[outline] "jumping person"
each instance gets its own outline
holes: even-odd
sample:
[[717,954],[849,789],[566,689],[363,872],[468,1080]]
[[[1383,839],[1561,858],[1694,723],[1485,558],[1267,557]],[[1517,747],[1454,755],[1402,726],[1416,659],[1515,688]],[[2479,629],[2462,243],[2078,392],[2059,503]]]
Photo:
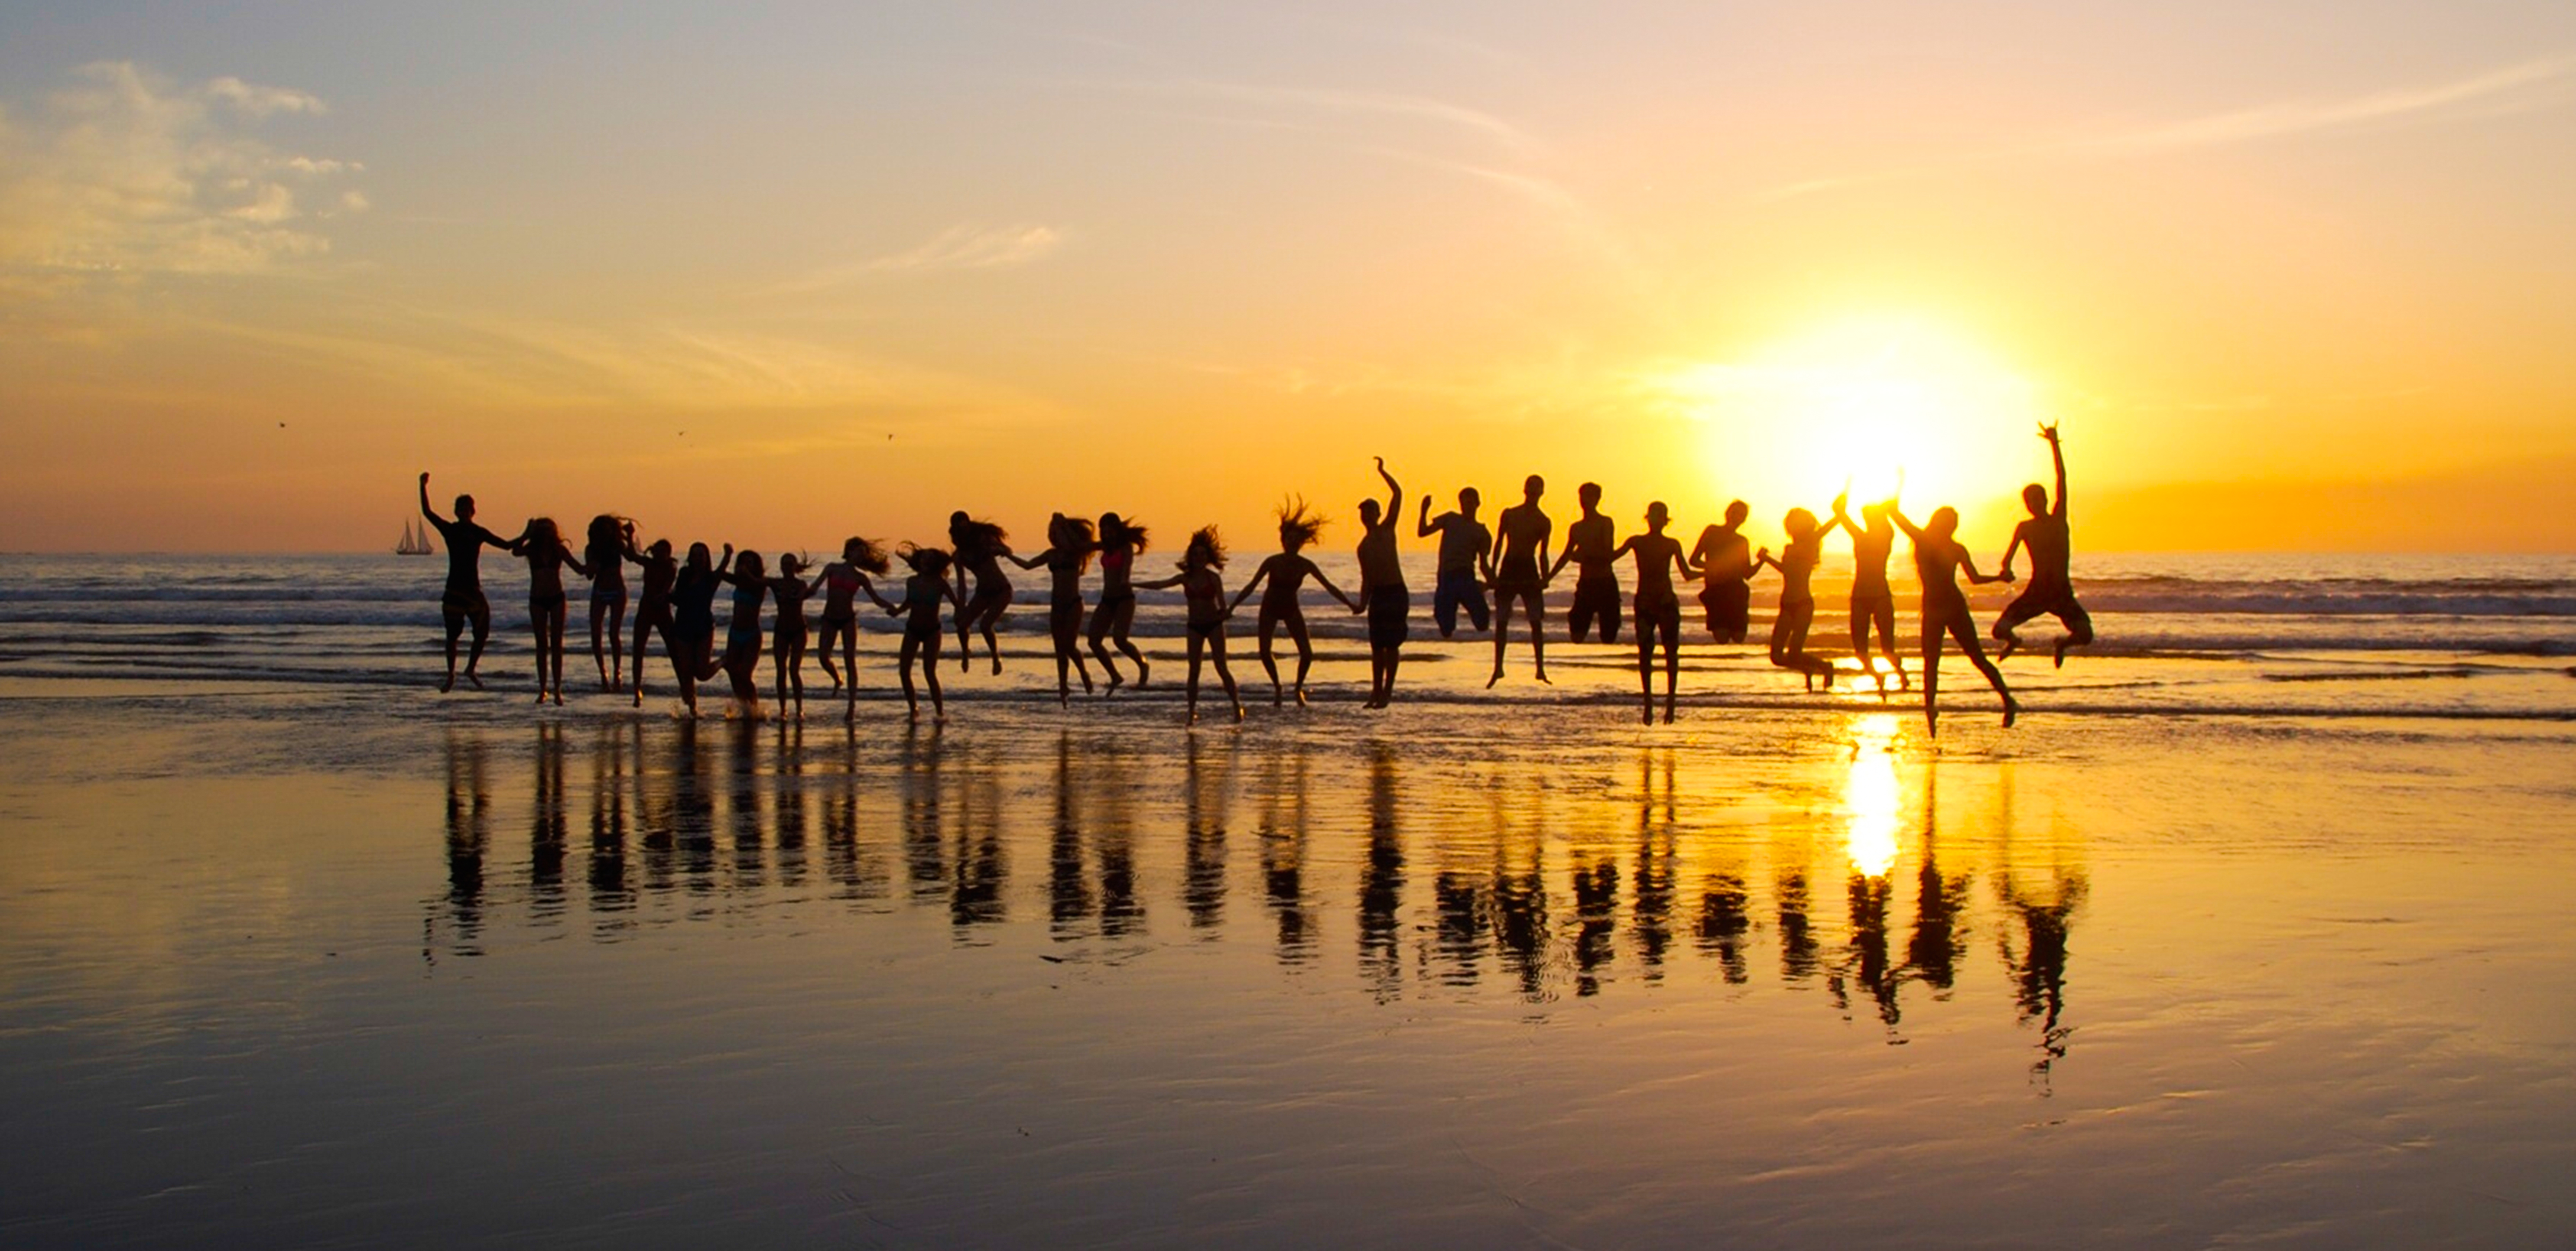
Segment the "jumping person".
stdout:
[[673,587],[680,567],[669,540],[660,538],[640,553],[635,547],[631,522],[623,531],[623,560],[641,565],[643,573],[635,617],[632,670],[634,707],[643,706],[647,650],[651,638],[659,630],[667,648],[673,623]]
[[509,542],[508,551],[527,560],[530,571],[529,621],[534,642],[538,689],[536,703],[543,704],[547,700],[550,680],[555,705],[561,706],[562,651],[567,605],[561,571],[568,565],[579,576],[589,576],[589,570],[571,553],[552,517],[529,518],[521,534]]
[[[958,599],[964,604],[955,619],[961,646],[961,673],[967,670],[971,661],[970,632],[980,629],[987,644],[993,674],[1001,673],[996,634],[997,623],[1013,599],[1013,589],[1000,567],[1000,559],[1009,555],[1005,531],[994,523],[972,519],[963,510],[952,513],[949,524]],[[974,587],[971,597],[967,594],[967,577],[972,574]]]
[[1225,622],[1232,609],[1224,596],[1221,573],[1227,556],[1215,526],[1202,527],[1192,535],[1175,576],[1138,584],[1139,589],[1181,588],[1185,597],[1187,643],[1186,724],[1194,726],[1203,650],[1212,653],[1214,667],[1228,697],[1237,723],[1245,716],[1227,660]]
[[934,705],[934,721],[944,723],[944,704],[938,673],[939,656],[943,635],[939,615],[943,601],[964,610],[947,576],[950,561],[947,553],[937,548],[907,548],[900,555],[912,572],[905,582],[905,599],[899,604],[887,601],[870,589],[869,594],[889,615],[903,619],[905,625],[899,652],[900,678],[911,720],[918,721],[918,705],[914,684],[914,667],[920,665]]
[[1671,577],[1676,570],[1684,579],[1701,576],[1684,555],[1677,541],[1664,533],[1670,515],[1663,501],[1651,502],[1645,514],[1647,532],[1629,537],[1613,553],[1612,559],[1634,553],[1637,576],[1634,607],[1644,724],[1653,725],[1652,658],[1659,637],[1664,651],[1666,684],[1663,723],[1672,725],[1677,684],[1680,602]]
[[1298,705],[1306,706],[1305,682],[1313,659],[1313,650],[1297,593],[1310,576],[1345,606],[1358,612],[1358,602],[1338,589],[1302,551],[1317,538],[1325,520],[1310,511],[1302,499],[1283,502],[1277,511],[1280,552],[1266,559],[1229,604],[1229,613],[1257,589],[1267,585],[1257,616],[1258,657],[1274,688],[1274,707],[1284,702],[1274,654],[1274,633],[1284,624],[1298,653],[1294,690]]
[[1542,580],[1551,582],[1568,562],[1577,566],[1577,580],[1568,614],[1569,640],[1581,643],[1597,621],[1600,642],[1616,643],[1621,623],[1621,608],[1613,554],[1616,547],[1615,524],[1598,510],[1603,490],[1597,483],[1586,482],[1578,488],[1578,501],[1583,514],[1569,526],[1565,548]]
[[1728,504],[1723,525],[1706,526],[1690,554],[1690,563],[1701,570],[1705,581],[1700,596],[1708,630],[1718,643],[1739,644],[1745,642],[1749,628],[1750,580],[1755,570],[1751,546],[1740,530],[1749,516],[1749,506],[1740,499]]
[[1403,644],[1408,636],[1409,597],[1396,548],[1396,528],[1402,513],[1402,490],[1387,470],[1382,457],[1376,457],[1376,470],[1391,492],[1383,509],[1374,499],[1362,500],[1357,510],[1364,532],[1356,551],[1362,581],[1353,613],[1366,613],[1371,654],[1371,695],[1364,707],[1383,710],[1390,704]]
[[804,575],[809,566],[803,557],[792,553],[780,555],[777,576],[768,580],[768,589],[777,609],[771,642],[777,699],[782,715],[788,715],[791,705],[795,719],[802,720],[802,666],[808,644],[808,625],[804,611],[805,600],[823,584],[819,575],[810,583]]
[[714,634],[713,601],[724,583],[717,570],[733,560],[733,547],[726,543],[721,558],[712,561],[706,544],[692,543],[685,563],[676,572],[670,594],[671,623],[664,631],[666,650],[684,703],[691,717],[698,715],[697,685],[716,670],[711,660]]
[[1087,695],[1094,689],[1081,649],[1084,606],[1080,585],[1097,546],[1092,523],[1057,512],[1051,515],[1047,532],[1049,549],[1027,559],[1013,554],[1008,558],[1024,569],[1047,568],[1051,575],[1049,625],[1058,677],[1060,707],[1069,705],[1070,675],[1077,671]]
[[1552,523],[1538,505],[1546,487],[1540,475],[1532,474],[1526,480],[1524,501],[1503,510],[1496,522],[1501,537],[1486,571],[1495,592],[1494,666],[1488,689],[1503,677],[1510,618],[1515,599],[1523,605],[1533,647],[1536,681],[1548,683],[1544,661],[1543,596]]
[[1137,672],[1136,685],[1140,688],[1147,684],[1148,666],[1143,654],[1130,639],[1136,605],[1132,578],[1134,559],[1148,547],[1146,527],[1128,521],[1115,513],[1103,513],[1098,525],[1098,550],[1104,590],[1087,632],[1090,651],[1103,666],[1109,695],[1125,684],[1104,641],[1111,643],[1134,663]]
[[455,520],[442,519],[431,508],[428,494],[429,472],[419,474],[419,506],[423,517],[439,532],[449,556],[449,568],[441,599],[447,670],[438,690],[451,691],[455,683],[458,639],[470,621],[473,633],[463,677],[478,690],[483,688],[476,671],[490,634],[490,610],[479,581],[479,555],[484,546],[507,550],[509,542],[474,522],[475,502],[472,496],[459,494],[454,501]]
[[2021,593],[1999,613],[1992,635],[2002,643],[1995,659],[2007,659],[2020,645],[2014,628],[2041,615],[2054,615],[2066,629],[2054,647],[2054,665],[2062,667],[2068,647],[2089,645],[2095,637],[2088,614],[2073,595],[2070,570],[2070,533],[2067,515],[2066,470],[2056,424],[2042,424],[2038,431],[2050,446],[2057,492],[2053,504],[2042,484],[2026,484],[2022,496],[2031,518],[2018,524],[1999,566],[2002,578],[2010,581],[2015,552],[2027,547],[2032,565],[2030,580]]
[[1430,517],[1431,496],[1422,497],[1417,537],[1439,536],[1433,610],[1435,623],[1443,640],[1453,637],[1460,608],[1465,608],[1474,631],[1487,630],[1490,613],[1480,566],[1489,560],[1493,537],[1487,527],[1475,518],[1482,497],[1474,487],[1459,491],[1459,510]]
[[628,598],[623,566],[632,543],[631,524],[609,514],[600,514],[589,523],[584,554],[590,580],[589,615],[592,650],[604,691],[615,693],[623,688],[623,634]]
[[1806,508],[1792,508],[1784,517],[1783,528],[1790,538],[1779,557],[1773,558],[1766,548],[1756,553],[1756,567],[1767,565],[1778,570],[1783,578],[1781,596],[1769,638],[1770,663],[1800,673],[1806,689],[1812,691],[1819,676],[1830,691],[1835,667],[1827,660],[1807,653],[1805,647],[1815,611],[1810,578],[1821,558],[1822,541],[1830,531]]
[[1835,499],[1832,523],[1850,534],[1855,568],[1849,598],[1851,640],[1860,665],[1883,691],[1884,679],[1877,670],[1870,651],[1870,636],[1874,625],[1881,649],[1903,690],[1910,686],[1893,641],[1894,599],[1886,576],[1895,532],[1886,515],[1896,504],[1895,498],[1863,506],[1861,520],[1857,525],[1847,514],[1848,492]]
[[[854,720],[856,699],[855,662],[858,633],[856,597],[863,589],[874,595],[869,573],[883,575],[889,567],[887,556],[877,543],[854,535],[846,540],[839,560],[826,564],[817,579],[826,596],[817,651],[823,668],[846,697],[845,720]],[[833,650],[836,642],[840,645],[843,664],[839,670],[834,667]]]
[[757,700],[757,668],[762,648],[760,621],[762,603],[770,588],[764,561],[756,551],[743,551],[735,557],[730,570],[718,570],[717,579],[735,586],[726,645],[721,657],[701,671],[700,681],[709,681],[720,671],[729,678],[734,706],[748,719],[757,720],[761,716]]
[[1964,569],[1973,585],[2005,580],[2002,574],[1990,576],[1979,574],[1968,551],[1954,537],[1958,519],[1954,508],[1938,507],[1923,527],[1914,526],[1898,508],[1889,507],[1889,519],[1911,539],[1921,592],[1923,694],[1927,725],[1936,736],[1938,669],[1945,637],[1955,640],[2003,701],[2003,725],[2010,728],[2017,716],[2017,705],[1994,664],[1984,655],[1965,597],[1956,580],[1956,571]]

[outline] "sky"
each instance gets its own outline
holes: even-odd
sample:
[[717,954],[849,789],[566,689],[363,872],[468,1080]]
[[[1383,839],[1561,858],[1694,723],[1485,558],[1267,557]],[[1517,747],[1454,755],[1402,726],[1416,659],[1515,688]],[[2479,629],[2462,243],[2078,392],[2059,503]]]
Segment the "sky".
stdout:
[[999,520],[1034,547],[1049,512],[1120,511],[1176,533],[1209,521],[1256,545],[1284,495],[1322,505],[1341,548],[1382,454],[1411,496],[1475,485],[1498,507],[1538,472],[1561,520],[1588,478],[1625,526],[1660,498],[1687,534],[1742,497],[1762,534],[1843,490],[1960,507],[1971,546],[1997,547],[2048,459],[2036,422],[2062,422],[2079,549],[2576,550],[2576,231],[2576,7],[2562,3],[1367,4],[173,5],[87,1],[0,10],[0,550],[372,550],[394,542],[426,470],[439,503],[470,490],[490,523],[632,515],[646,534],[767,548],[835,546],[842,535],[937,540],[952,508]]

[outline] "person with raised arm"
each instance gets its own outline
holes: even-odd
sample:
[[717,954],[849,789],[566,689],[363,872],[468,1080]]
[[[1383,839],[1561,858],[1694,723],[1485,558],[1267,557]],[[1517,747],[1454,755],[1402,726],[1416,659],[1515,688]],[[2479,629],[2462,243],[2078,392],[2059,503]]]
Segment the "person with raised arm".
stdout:
[[1226,561],[1226,553],[1216,527],[1211,524],[1193,532],[1175,576],[1137,584],[1140,589],[1181,588],[1185,597],[1187,642],[1186,725],[1194,725],[1203,651],[1212,653],[1214,668],[1228,696],[1235,721],[1243,720],[1244,712],[1227,660],[1225,623],[1233,608],[1224,597],[1221,571]]
[[1366,614],[1371,654],[1371,695],[1364,707],[1383,710],[1391,702],[1402,646],[1407,637],[1410,600],[1396,547],[1396,528],[1402,513],[1402,491],[1380,457],[1375,458],[1376,470],[1391,494],[1383,508],[1373,499],[1362,500],[1357,510],[1364,532],[1356,551],[1362,583],[1353,612]]
[[1782,577],[1781,597],[1768,642],[1771,664],[1800,673],[1806,689],[1812,691],[1819,676],[1830,690],[1834,671],[1831,662],[1808,653],[1805,646],[1815,612],[1810,578],[1821,557],[1822,541],[1831,531],[1804,508],[1793,508],[1785,515],[1783,526],[1790,540],[1776,559],[1764,548],[1756,553],[1756,568],[1766,565],[1779,571]]
[[592,649],[604,691],[615,693],[623,688],[624,639],[623,635],[628,599],[623,566],[631,541],[631,525],[610,514],[600,514],[589,523],[583,556],[591,582],[589,614]]
[[938,672],[943,633],[939,617],[943,602],[963,611],[963,604],[947,577],[950,563],[948,552],[935,548],[906,547],[899,555],[912,572],[905,582],[905,599],[899,604],[887,601],[871,588],[868,593],[888,614],[905,622],[899,653],[899,672],[910,719],[918,721],[918,700],[915,693],[914,672],[917,663],[927,683],[934,706],[934,721],[944,723],[944,702]]
[[713,602],[724,582],[718,571],[733,561],[734,551],[730,543],[724,545],[722,556],[711,560],[708,546],[701,542],[690,545],[685,563],[676,571],[670,595],[671,623],[664,631],[666,649],[684,705],[692,719],[698,714],[697,686],[718,670],[713,660],[714,613]]
[[1093,690],[1093,683],[1081,651],[1084,606],[1080,581],[1089,567],[1097,545],[1092,523],[1057,512],[1051,515],[1047,532],[1049,548],[1033,557],[1008,556],[1023,569],[1047,568],[1051,575],[1049,625],[1058,677],[1060,707],[1069,705],[1070,676],[1077,671],[1087,695]]
[[[878,543],[854,535],[846,540],[839,560],[824,565],[816,584],[826,593],[817,652],[823,668],[845,696],[845,720],[854,720],[856,700],[855,662],[858,633],[856,598],[863,589],[874,595],[869,574],[883,575],[889,568],[888,558]],[[841,649],[842,667],[837,670],[832,657],[836,642]]]
[[1662,501],[1653,501],[1645,512],[1646,532],[1628,537],[1613,553],[1613,559],[1634,553],[1637,575],[1634,608],[1644,724],[1654,724],[1654,704],[1651,679],[1655,646],[1659,638],[1664,652],[1666,684],[1663,715],[1664,724],[1673,724],[1677,684],[1680,601],[1672,580],[1675,572],[1685,579],[1702,576],[1689,562],[1677,541],[1664,533],[1670,513]]
[[1600,642],[1615,643],[1620,629],[1622,608],[1612,552],[1616,549],[1615,524],[1599,510],[1603,489],[1596,483],[1586,482],[1577,489],[1581,516],[1568,527],[1566,545],[1554,565],[1547,570],[1542,581],[1551,582],[1569,562],[1577,567],[1577,580],[1568,614],[1569,640],[1581,643],[1597,624]]
[[1927,725],[1937,736],[1937,692],[1940,661],[1945,638],[1954,639],[2002,700],[2004,726],[2011,727],[2019,709],[1996,666],[1984,655],[1965,596],[1955,577],[1963,568],[1973,585],[2009,580],[2005,574],[1980,575],[1969,552],[1954,537],[1959,517],[1948,505],[1936,509],[1924,526],[1916,526],[1893,504],[1888,509],[1889,519],[1912,540],[1921,596],[1923,694]]
[[1130,636],[1137,607],[1132,580],[1134,561],[1148,546],[1147,528],[1113,513],[1103,513],[1098,525],[1098,554],[1104,589],[1087,631],[1089,649],[1103,667],[1107,680],[1107,693],[1112,695],[1125,683],[1104,641],[1112,644],[1135,664],[1139,689],[1147,684],[1148,664]]
[[1357,612],[1359,603],[1336,587],[1302,551],[1315,540],[1325,522],[1299,498],[1283,502],[1277,510],[1280,551],[1265,559],[1228,606],[1229,613],[1258,589],[1267,586],[1257,614],[1258,657],[1274,688],[1274,707],[1284,701],[1274,653],[1275,632],[1284,625],[1298,652],[1294,689],[1296,701],[1301,707],[1307,704],[1305,685],[1314,654],[1297,593],[1309,576],[1345,606]]
[[635,549],[632,522],[622,529],[622,560],[640,565],[643,571],[634,624],[632,668],[634,706],[641,707],[644,701],[646,664],[649,643],[657,631],[662,634],[666,649],[670,646],[670,633],[673,624],[672,591],[680,568],[669,539],[658,539],[642,552]]
[[[998,622],[1014,598],[1013,589],[999,564],[1010,553],[1003,528],[989,521],[975,520],[962,510],[953,512],[948,525],[957,595],[963,606],[954,620],[961,644],[961,672],[968,670],[971,660],[970,633],[979,629],[986,640],[993,675],[1001,673],[996,634]],[[967,580],[972,574],[973,592],[968,595]]]
[[1689,556],[1691,564],[1701,570],[1705,581],[1699,597],[1709,631],[1718,643],[1739,644],[1745,642],[1749,628],[1750,580],[1756,569],[1751,545],[1740,530],[1749,516],[1749,506],[1740,499],[1728,504],[1723,525],[1710,525],[1703,530]]
[[438,531],[449,556],[449,567],[440,602],[445,634],[446,674],[439,686],[440,692],[452,691],[457,675],[456,664],[459,638],[468,623],[472,624],[472,640],[463,677],[478,690],[483,688],[476,671],[490,632],[490,610],[479,581],[479,556],[483,546],[507,550],[509,542],[473,521],[476,505],[472,495],[459,494],[454,501],[455,520],[439,517],[429,504],[429,472],[419,473],[419,507],[424,518]]
[[1881,650],[1904,690],[1909,685],[1893,641],[1894,599],[1886,576],[1895,532],[1887,517],[1896,504],[1895,498],[1863,506],[1861,521],[1857,525],[1848,514],[1848,491],[1836,497],[1831,524],[1847,532],[1853,545],[1854,571],[1849,598],[1851,640],[1860,665],[1883,692],[1884,680],[1876,668],[1870,650],[1871,631],[1874,625]]
[[725,649],[720,657],[701,671],[700,681],[709,681],[720,671],[729,677],[734,708],[747,719],[758,720],[761,715],[757,699],[757,668],[762,648],[761,609],[771,587],[764,560],[755,550],[737,553],[730,568],[718,567],[716,578],[735,587]]
[[2071,542],[2067,511],[2067,477],[2058,428],[2055,423],[2043,423],[2038,432],[2050,447],[2057,491],[2053,504],[2044,486],[2033,482],[2023,488],[2023,499],[2031,517],[2018,524],[2000,563],[2001,577],[2010,581],[2015,553],[2027,547],[2031,560],[2031,577],[2022,592],[1999,613],[1992,635],[2002,644],[1995,659],[2009,658],[2020,645],[2014,628],[2041,615],[2055,616],[2066,629],[2054,646],[2054,665],[2062,667],[2068,647],[2089,645],[2095,637],[2089,615],[2073,594],[2070,567]]
[[1460,608],[1465,608],[1474,631],[1487,630],[1490,613],[1481,566],[1489,560],[1492,543],[1491,531],[1475,517],[1482,498],[1475,488],[1467,487],[1458,492],[1459,510],[1431,517],[1432,499],[1427,493],[1421,501],[1417,537],[1438,536],[1433,612],[1435,624],[1443,640],[1453,637]]
[[1488,688],[1502,680],[1511,613],[1516,600],[1522,605],[1531,636],[1537,682],[1547,683],[1544,654],[1543,597],[1553,523],[1538,506],[1546,486],[1542,477],[1533,473],[1525,481],[1523,502],[1504,509],[1498,517],[1499,543],[1493,548],[1484,572],[1495,591],[1494,665]]
[[807,650],[809,634],[804,608],[805,601],[822,586],[823,578],[806,579],[808,564],[803,556],[787,552],[779,557],[777,576],[767,579],[768,590],[777,610],[770,640],[777,698],[781,713],[802,720],[802,665]]
[[552,517],[529,518],[521,534],[509,541],[508,551],[526,560],[530,570],[529,618],[534,644],[538,691],[535,702],[542,704],[547,701],[550,682],[554,704],[561,707],[562,652],[568,602],[562,580],[562,570],[568,565],[578,576],[589,576],[590,571],[572,554]]

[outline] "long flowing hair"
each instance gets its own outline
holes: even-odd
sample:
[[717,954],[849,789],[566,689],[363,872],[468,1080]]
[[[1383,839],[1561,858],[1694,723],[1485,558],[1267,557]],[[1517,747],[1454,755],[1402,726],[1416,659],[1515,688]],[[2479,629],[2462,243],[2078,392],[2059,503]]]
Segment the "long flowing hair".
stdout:
[[842,550],[842,558],[845,562],[870,573],[883,574],[890,568],[889,556],[882,544],[878,541],[858,536],[852,536],[846,540]]
[[1221,568],[1226,564],[1227,554],[1217,526],[1210,524],[1200,528],[1192,533],[1179,565],[1184,570],[1191,568],[1194,563],[1202,563],[1211,568]]
[[1060,512],[1051,516],[1049,538],[1051,546],[1061,551],[1068,551],[1078,554],[1077,572],[1087,572],[1097,543],[1092,523],[1086,519],[1069,516]]
[[612,514],[603,513],[596,516],[589,522],[587,530],[587,554],[620,553],[624,550],[622,519]]
[[1283,549],[1292,552],[1299,551],[1315,542],[1328,521],[1325,516],[1311,508],[1301,495],[1285,498],[1276,510]]
[[1099,544],[1102,548],[1123,547],[1141,555],[1148,548],[1148,536],[1146,526],[1114,513],[1104,513],[1100,520]]
[[898,550],[898,556],[915,574],[936,578],[943,576],[951,561],[949,553],[944,549],[905,543]]
[[999,525],[989,521],[971,518],[963,510],[952,513],[948,531],[958,559],[969,559],[999,553],[1005,546],[1007,532]]

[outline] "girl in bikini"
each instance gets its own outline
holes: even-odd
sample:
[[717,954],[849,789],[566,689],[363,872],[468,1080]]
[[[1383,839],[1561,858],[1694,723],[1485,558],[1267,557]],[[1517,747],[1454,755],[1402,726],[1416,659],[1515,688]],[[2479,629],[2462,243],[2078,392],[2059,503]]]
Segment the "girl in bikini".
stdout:
[[668,539],[659,539],[643,552],[636,551],[631,521],[622,532],[622,559],[641,565],[643,571],[634,624],[633,664],[633,704],[641,708],[644,699],[646,650],[656,630],[663,632],[666,649],[670,644],[669,634],[673,626],[672,591],[680,567]]
[[777,609],[771,643],[778,703],[784,716],[791,710],[798,721],[802,716],[802,664],[807,648],[808,630],[803,603],[822,581],[818,578],[810,584],[805,576],[807,561],[797,554],[781,554],[776,577],[768,579],[768,589]]
[[937,672],[943,634],[939,618],[942,602],[964,609],[947,577],[950,564],[949,555],[938,548],[906,548],[900,555],[912,572],[905,582],[905,600],[900,604],[890,603],[870,589],[869,594],[889,615],[903,619],[905,623],[899,654],[901,682],[911,720],[918,721],[918,703],[913,682],[916,662],[924,673],[934,706],[934,720],[944,723],[944,703]]
[[[875,597],[869,574],[883,575],[889,568],[888,558],[878,543],[854,536],[846,540],[840,560],[825,565],[815,585],[825,592],[826,602],[822,612],[818,653],[823,669],[844,692],[848,703],[844,719],[855,719],[855,655],[858,632],[855,599],[862,590]],[[841,649],[843,667],[836,670],[832,655],[837,641]]]
[[567,601],[560,572],[568,565],[577,575],[589,576],[590,572],[563,542],[558,526],[551,518],[530,518],[521,535],[511,541],[508,550],[529,562],[531,581],[529,605],[530,625],[534,638],[538,688],[536,703],[546,702],[550,681],[554,703],[561,707],[562,649]]
[[1357,602],[1334,585],[1302,550],[1316,540],[1325,520],[1311,511],[1302,499],[1282,503],[1278,511],[1280,552],[1266,559],[1229,605],[1229,613],[1259,588],[1268,585],[1257,614],[1258,656],[1274,687],[1274,707],[1284,702],[1274,655],[1274,633],[1284,624],[1298,653],[1294,692],[1300,707],[1307,705],[1305,685],[1314,654],[1297,593],[1310,576],[1345,607],[1357,611]]
[[[968,669],[971,659],[971,632],[979,628],[985,639],[994,675],[1001,673],[996,636],[996,625],[1013,599],[1013,589],[1000,568],[1000,560],[1010,554],[1004,529],[994,523],[975,520],[963,511],[952,513],[949,525],[958,595],[964,606],[955,619],[961,646],[961,673]],[[974,585],[972,596],[967,595],[966,580],[971,573]]]
[[1009,556],[1012,561],[1024,569],[1047,568],[1051,575],[1049,624],[1058,676],[1060,706],[1069,705],[1069,673],[1078,672],[1087,695],[1094,687],[1080,649],[1084,609],[1080,583],[1098,546],[1091,523],[1059,513],[1051,515],[1047,533],[1050,548],[1034,557]]
[[1206,526],[1193,533],[1179,566],[1181,572],[1171,577],[1138,584],[1138,589],[1162,589],[1177,586],[1183,590],[1187,609],[1187,711],[1185,724],[1195,725],[1202,650],[1212,650],[1214,667],[1230,701],[1235,721],[1240,722],[1244,714],[1227,661],[1225,623],[1231,608],[1225,600],[1220,573],[1227,557],[1215,526]]
[[1129,638],[1135,611],[1135,595],[1131,580],[1134,559],[1148,547],[1146,528],[1107,512],[1100,519],[1098,531],[1099,562],[1103,577],[1103,592],[1087,631],[1090,650],[1103,666],[1111,695],[1124,683],[1104,641],[1111,642],[1136,665],[1136,686],[1146,686],[1148,667],[1143,655]]
[[729,677],[735,709],[745,718],[757,720],[761,715],[757,702],[756,672],[761,653],[761,607],[770,587],[763,558],[755,551],[745,551],[736,556],[730,571],[716,574],[718,579],[735,587],[725,649],[718,661],[701,671],[700,681],[711,680],[719,670]]
[[1823,539],[1830,531],[1806,508],[1793,508],[1785,516],[1783,526],[1790,540],[1776,559],[1764,548],[1756,554],[1755,570],[1766,565],[1779,571],[1783,579],[1781,597],[1769,639],[1771,664],[1801,673],[1806,689],[1812,691],[1819,677],[1830,691],[1834,672],[1831,662],[1804,650],[1815,612],[1810,578],[1820,559]]
[[615,692],[623,688],[623,630],[628,600],[623,570],[625,554],[631,545],[631,523],[622,523],[614,515],[600,514],[589,523],[584,554],[591,580],[589,615],[592,649],[604,691]]

